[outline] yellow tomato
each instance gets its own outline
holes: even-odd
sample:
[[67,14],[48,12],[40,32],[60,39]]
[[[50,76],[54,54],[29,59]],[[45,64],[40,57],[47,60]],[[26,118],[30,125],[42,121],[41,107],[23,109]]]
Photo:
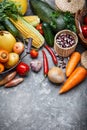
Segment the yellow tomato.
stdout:
[[12,52],[13,47],[16,42],[16,40],[15,38],[10,32],[6,31],[0,31],[0,49],[3,49],[9,51],[7,52]]
[[26,13],[28,5],[28,1],[26,0],[11,0],[15,2],[16,2],[19,7],[20,4],[22,9],[21,12],[23,15]]
[[18,63],[19,59],[19,55],[13,52],[12,52],[10,53],[9,54],[9,58],[7,62],[5,64],[5,68],[9,69],[10,68],[14,66]]

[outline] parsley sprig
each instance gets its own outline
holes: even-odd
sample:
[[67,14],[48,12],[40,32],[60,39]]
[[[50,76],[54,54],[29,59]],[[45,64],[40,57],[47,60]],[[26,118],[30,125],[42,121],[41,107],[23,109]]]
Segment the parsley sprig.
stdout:
[[68,29],[72,31],[76,32],[76,28],[74,15],[69,12],[55,11],[51,14],[52,21],[53,20],[51,24],[52,26],[56,28],[56,24],[58,24],[54,21],[57,21],[54,19],[57,19],[60,15],[63,16],[64,23],[65,25],[65,29]]
[[20,5],[18,6],[12,1],[6,0],[2,0],[0,3],[0,21],[3,21],[4,19],[9,17],[15,19],[13,20],[17,20],[18,16],[19,15],[23,15],[19,12],[21,12],[21,6]]
[[72,31],[76,32],[75,20],[74,15],[69,12],[65,12],[64,15],[64,19],[66,26],[66,28],[71,30]]

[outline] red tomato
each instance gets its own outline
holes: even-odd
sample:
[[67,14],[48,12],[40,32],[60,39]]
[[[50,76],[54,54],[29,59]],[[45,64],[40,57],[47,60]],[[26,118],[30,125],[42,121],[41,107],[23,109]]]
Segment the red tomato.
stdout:
[[23,62],[20,62],[17,67],[16,70],[18,74],[22,76],[26,76],[30,69],[29,65]]
[[82,28],[82,32],[85,38],[87,38],[87,25],[84,25],[80,28]]
[[44,35],[43,30],[39,30],[39,31],[43,36],[43,33]]
[[87,16],[85,16],[83,21],[85,25],[86,24],[87,26]]
[[38,51],[37,51],[33,49],[33,50],[30,51],[30,56],[33,58],[37,58],[38,56]]
[[44,33],[42,28],[42,24],[38,24],[36,27],[36,28],[43,36]]

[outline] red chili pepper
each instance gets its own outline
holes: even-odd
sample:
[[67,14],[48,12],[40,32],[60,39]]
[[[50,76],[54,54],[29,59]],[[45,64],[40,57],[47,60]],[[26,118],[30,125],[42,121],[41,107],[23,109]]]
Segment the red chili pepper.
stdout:
[[56,66],[58,63],[57,57],[56,56],[50,47],[46,45],[43,46],[48,50],[51,55],[53,61]]
[[43,63],[44,71],[44,75],[47,76],[48,74],[49,69],[48,60],[46,54],[44,50],[42,50],[43,56]]

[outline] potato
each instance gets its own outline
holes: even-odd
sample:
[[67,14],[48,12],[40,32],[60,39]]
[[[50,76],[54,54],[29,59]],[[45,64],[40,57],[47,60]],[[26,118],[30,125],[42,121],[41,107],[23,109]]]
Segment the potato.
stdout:
[[57,67],[53,67],[49,70],[48,74],[48,78],[51,82],[56,83],[60,83],[64,82],[65,78],[64,72],[63,72],[61,68]]

